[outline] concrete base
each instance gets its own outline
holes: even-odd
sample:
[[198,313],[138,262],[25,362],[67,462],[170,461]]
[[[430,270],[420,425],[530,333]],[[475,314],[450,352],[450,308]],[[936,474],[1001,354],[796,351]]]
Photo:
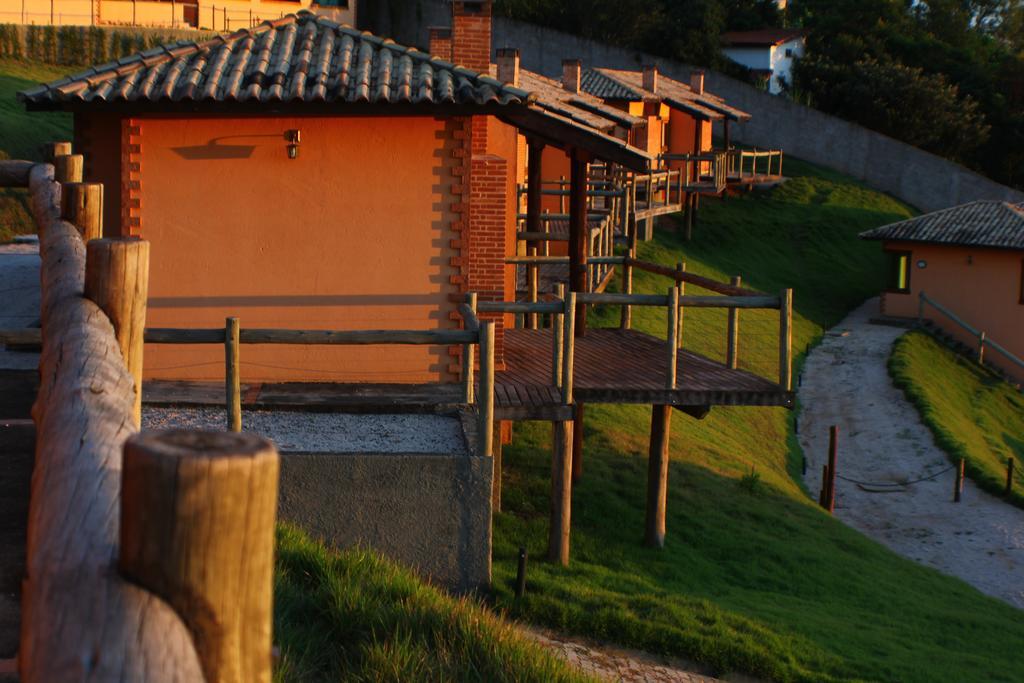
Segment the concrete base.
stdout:
[[[450,454],[394,453],[282,453],[278,515],[280,520],[294,523],[330,545],[343,548],[358,545],[369,547],[413,569],[429,580],[460,594],[488,587],[491,579],[491,502],[493,459],[474,456],[471,436]],[[468,434],[471,429],[469,420],[462,420]]]

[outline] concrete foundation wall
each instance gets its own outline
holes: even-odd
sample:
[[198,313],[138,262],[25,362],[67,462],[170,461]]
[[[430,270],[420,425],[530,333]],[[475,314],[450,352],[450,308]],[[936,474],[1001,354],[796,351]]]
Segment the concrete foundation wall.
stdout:
[[[753,121],[731,127],[733,142],[783,149],[785,153],[850,175],[927,212],[983,198],[1024,202],[1024,193],[990,180],[962,166],[860,126],[767,93],[711,70],[706,70],[706,90],[725,98],[729,104],[753,114]],[[493,48],[514,47],[521,51],[522,67],[552,76],[558,76],[564,58],[581,58],[584,65],[637,69],[646,63],[655,63],[668,76],[688,83],[693,66],[636,51],[608,45],[526,23],[495,17]],[[441,0],[423,0],[403,3],[404,11],[394,11],[389,18],[377,13],[375,29],[401,42],[427,46],[427,27],[450,25],[450,9]]]
[[318,454],[282,453],[278,518],[296,524],[334,547],[366,546],[410,567],[433,582],[462,594],[489,587],[491,576],[491,503],[492,459],[468,455],[378,454]]

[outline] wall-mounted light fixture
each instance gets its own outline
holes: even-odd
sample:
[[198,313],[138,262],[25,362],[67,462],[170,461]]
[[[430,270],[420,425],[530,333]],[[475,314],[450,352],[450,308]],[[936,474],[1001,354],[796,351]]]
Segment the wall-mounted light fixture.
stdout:
[[300,130],[296,129],[285,130],[284,137],[288,144],[286,145],[287,153],[289,159],[296,159],[298,155],[298,149],[301,137]]

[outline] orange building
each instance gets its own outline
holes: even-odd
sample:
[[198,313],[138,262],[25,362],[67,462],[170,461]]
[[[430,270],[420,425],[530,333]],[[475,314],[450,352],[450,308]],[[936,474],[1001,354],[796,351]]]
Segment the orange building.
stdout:
[[[889,280],[881,298],[881,312],[886,315],[905,318],[916,318],[922,314],[972,348],[978,344],[978,336],[953,320],[951,314],[1019,358],[1024,358],[1024,206],[998,201],[977,201],[888,225],[862,234],[862,239],[881,240],[890,259]],[[1022,370],[995,352],[986,351],[986,361],[999,366],[1015,376],[1023,376]]]
[[[242,326],[314,329],[434,329],[459,326],[454,295],[473,290],[483,301],[515,299],[514,269],[503,260],[515,252],[516,188],[521,133],[590,161],[599,158],[644,170],[650,159],[621,140],[539,104],[537,94],[490,76],[490,0],[453,2],[453,39],[449,58],[439,58],[305,12],[199,44],[183,41],[21,93],[29,108],[73,110],[75,147],[86,156],[87,180],[105,184],[105,235],[140,236],[151,242],[148,327],[214,327],[237,315]],[[418,383],[451,380],[458,369],[457,348],[353,346],[246,347],[242,370],[247,381],[320,380]],[[221,352],[215,348],[147,344],[145,377],[212,380],[223,377]],[[498,322],[496,356],[501,364],[504,316],[484,314]]]

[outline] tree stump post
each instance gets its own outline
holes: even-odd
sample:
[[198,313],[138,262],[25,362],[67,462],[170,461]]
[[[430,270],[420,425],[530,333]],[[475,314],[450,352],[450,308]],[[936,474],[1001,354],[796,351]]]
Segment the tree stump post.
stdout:
[[93,301],[110,319],[126,366],[135,381],[135,427],[141,426],[141,407],[144,334],[148,291],[149,241],[132,238],[102,238],[89,241],[86,246],[85,296]]
[[650,547],[663,548],[666,531],[666,519],[667,485],[672,408],[668,405],[652,405],[652,413],[648,468],[647,495],[645,534],[645,544]]
[[207,683],[267,683],[271,682],[272,585],[279,461],[274,444],[253,434],[177,430],[136,434],[125,443],[122,482],[119,569],[121,574],[164,599],[179,614],[191,633]]
[[549,529],[548,557],[550,561],[557,562],[563,566],[568,566],[569,560],[571,517],[572,461],[571,457],[573,421],[554,421],[552,425],[552,478],[551,515]]
[[79,183],[83,181],[84,163],[84,157],[80,154],[65,154],[54,157],[54,180],[62,184],[71,183]]
[[42,144],[42,156],[45,163],[54,164],[57,157],[72,154],[72,143],[68,141],[53,142]]
[[74,225],[82,235],[83,241],[87,243],[92,240],[101,238],[103,234],[103,204],[104,200],[103,187],[102,183],[92,183],[70,182],[63,185],[61,191],[61,217]]
[[227,317],[225,323],[225,380],[227,419],[228,430],[234,432],[242,432],[240,377],[240,334],[239,317]]

